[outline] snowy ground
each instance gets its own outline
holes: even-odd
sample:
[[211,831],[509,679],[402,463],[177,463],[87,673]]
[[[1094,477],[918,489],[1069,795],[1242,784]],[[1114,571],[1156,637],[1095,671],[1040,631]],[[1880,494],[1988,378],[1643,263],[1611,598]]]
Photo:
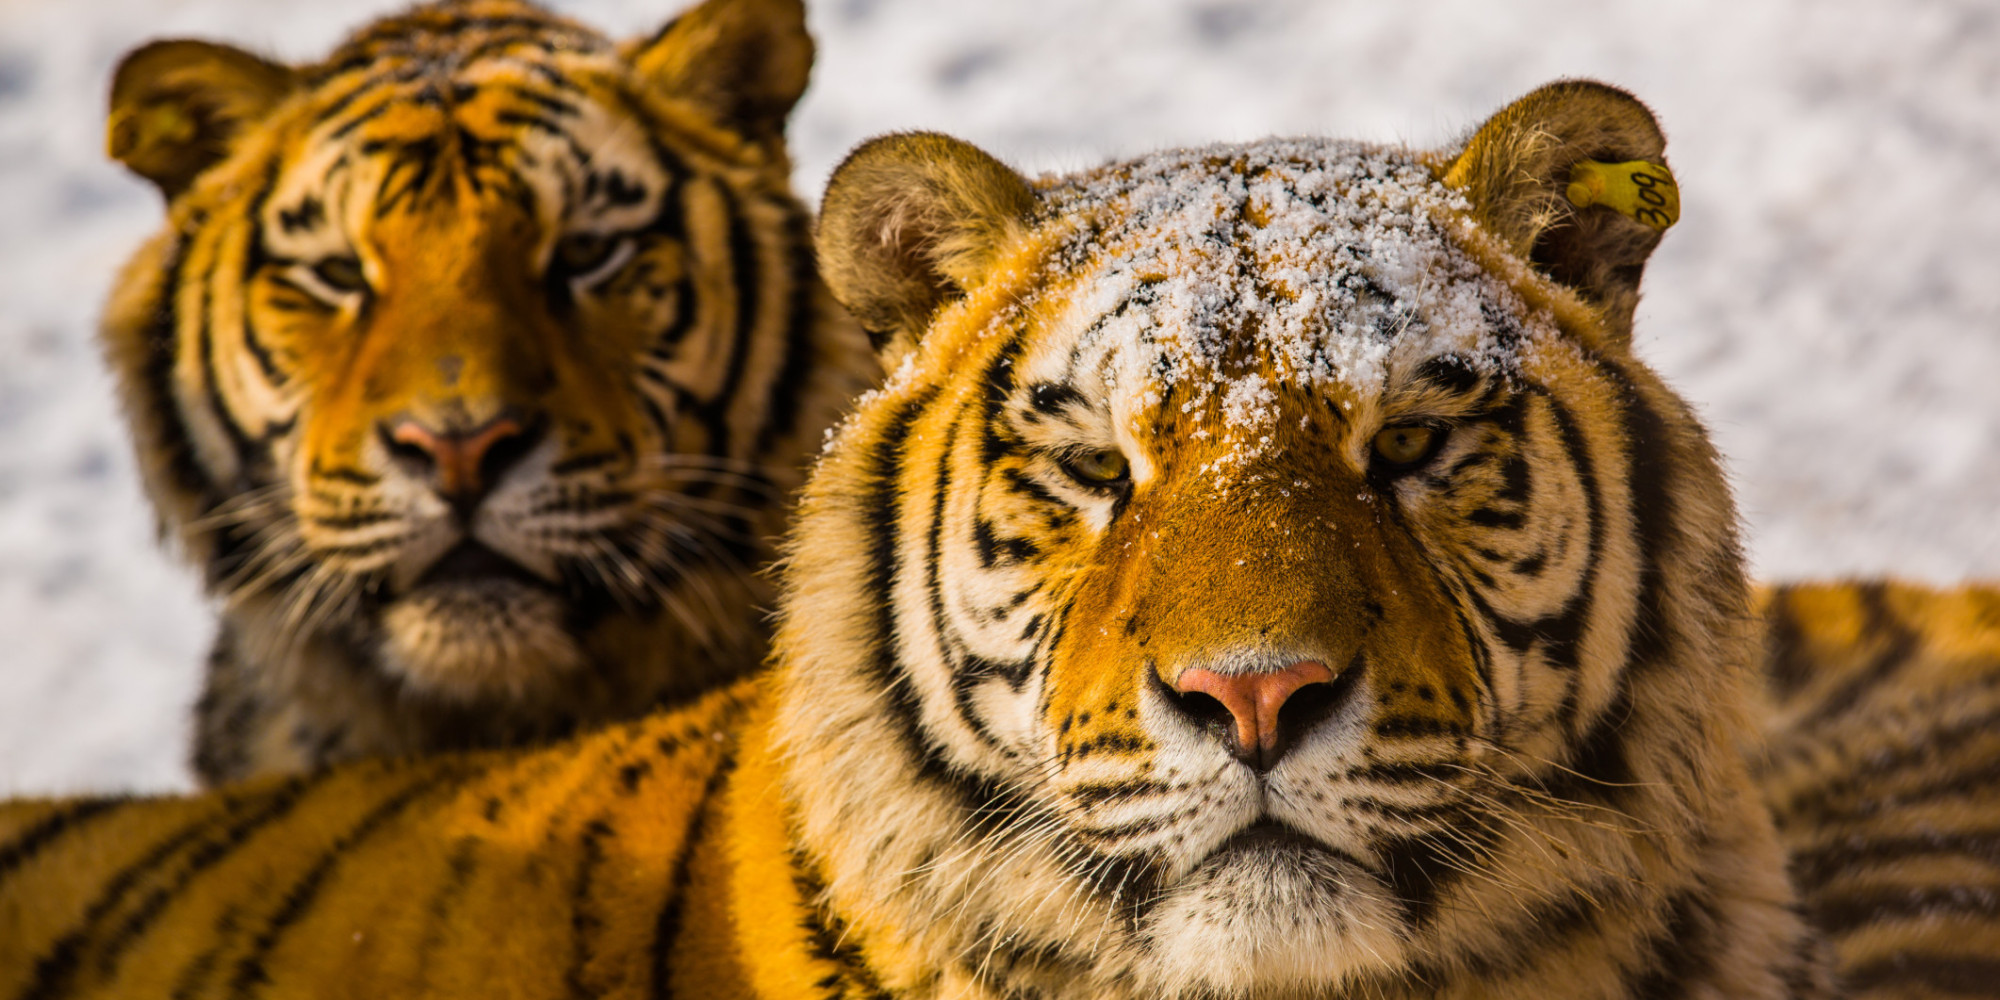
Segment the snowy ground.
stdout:
[[[1160,145],[1310,131],[1436,145],[1534,85],[1565,74],[1601,77],[1634,89],[1663,117],[1684,195],[1684,218],[1654,259],[1638,323],[1644,349],[1706,412],[1737,479],[1756,569],[1768,576],[1891,573],[1937,580],[2000,575],[2000,13],[1991,0],[1708,0],[1674,3],[1451,0],[1393,4],[1304,0],[819,0],[812,14],[822,53],[813,89],[793,121],[799,186],[813,197],[845,148],[886,129],[933,128],[964,136],[1031,170],[1066,169]],[[113,268],[160,219],[154,193],[101,158],[101,106],[109,71],[121,51],[153,35],[202,34],[299,60],[322,53],[343,29],[395,4],[381,0],[277,4],[264,0],[0,0],[0,792],[186,786],[181,747],[209,617],[188,573],[157,550],[91,334]],[[575,0],[555,6],[622,35],[650,29],[678,8],[680,0]]]

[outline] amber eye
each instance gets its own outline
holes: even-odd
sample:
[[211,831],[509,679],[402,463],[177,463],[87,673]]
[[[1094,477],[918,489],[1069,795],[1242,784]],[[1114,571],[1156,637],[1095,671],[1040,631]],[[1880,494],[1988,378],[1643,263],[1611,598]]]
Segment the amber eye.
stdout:
[[1064,469],[1082,484],[1095,487],[1107,487],[1117,485],[1126,480],[1129,474],[1129,464],[1123,455],[1114,449],[1084,453],[1070,457],[1063,462]]
[[329,257],[312,266],[313,275],[331,290],[341,293],[353,293],[367,290],[368,284],[360,261],[353,257]]
[[551,271],[566,280],[586,282],[606,276],[611,268],[620,262],[630,244],[629,239],[593,233],[573,233],[562,238],[554,249]]
[[1378,459],[1392,468],[1405,468],[1413,466],[1430,457],[1442,440],[1442,433],[1438,428],[1419,424],[1409,424],[1386,427],[1373,438],[1373,450]]

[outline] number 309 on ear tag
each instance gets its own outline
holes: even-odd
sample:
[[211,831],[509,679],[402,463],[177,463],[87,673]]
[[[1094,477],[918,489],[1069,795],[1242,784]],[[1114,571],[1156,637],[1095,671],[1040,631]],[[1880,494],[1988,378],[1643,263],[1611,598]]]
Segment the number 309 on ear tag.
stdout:
[[1641,160],[1613,163],[1585,160],[1573,166],[1566,192],[1568,200],[1579,209],[1601,204],[1656,230],[1663,231],[1679,220],[1679,202],[1677,186],[1672,174],[1664,165]]

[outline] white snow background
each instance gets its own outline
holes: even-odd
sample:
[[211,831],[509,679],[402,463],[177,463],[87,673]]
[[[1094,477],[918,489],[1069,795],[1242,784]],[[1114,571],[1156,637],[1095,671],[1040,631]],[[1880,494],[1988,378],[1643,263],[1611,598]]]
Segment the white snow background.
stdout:
[[[1069,169],[1159,146],[1310,132],[1438,146],[1537,84],[1573,74],[1630,87],[1662,117],[1685,211],[1652,262],[1637,323],[1642,348],[1704,411],[1735,476],[1756,572],[1769,577],[1890,573],[1942,582],[2000,569],[2000,6],[1989,0],[1363,1],[1351,0],[816,0],[811,15],[821,58],[792,128],[799,189],[813,199],[845,149],[883,130],[933,128],[968,138],[1029,171]],[[155,191],[102,157],[103,96],[117,56],[148,38],[183,34],[226,40],[297,61],[321,56],[343,32],[398,1],[0,0],[0,793],[188,787],[182,748],[211,619],[190,572],[157,548],[92,330],[113,269],[162,218]],[[620,36],[650,30],[682,6],[677,0],[570,0],[553,6]]]

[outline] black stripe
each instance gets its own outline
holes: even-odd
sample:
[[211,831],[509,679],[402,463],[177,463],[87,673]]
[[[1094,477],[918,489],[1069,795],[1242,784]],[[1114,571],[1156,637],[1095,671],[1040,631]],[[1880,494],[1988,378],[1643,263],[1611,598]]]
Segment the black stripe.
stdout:
[[[1017,689],[1033,661],[1005,667],[968,656],[955,624],[949,620],[941,572],[944,526],[948,498],[953,492],[952,459],[970,438],[983,455],[984,427],[999,419],[1000,411],[1014,387],[1016,361],[1025,349],[1026,336],[1017,329],[995,353],[979,379],[985,389],[974,420],[968,423],[964,415],[975,406],[969,401],[962,405],[953,423],[954,433],[941,443],[926,551],[926,580],[933,630],[952,676],[955,713],[983,744],[992,749],[1003,749],[1004,743],[974,708],[972,695],[979,682],[999,669]],[[975,509],[973,519],[975,526],[984,522]],[[980,491],[971,486],[976,505]]]
[[498,88],[509,95],[534,104],[545,112],[561,117],[574,118],[580,116],[581,110],[575,103],[541,93],[529,87],[514,83],[501,83]]
[[919,696],[899,661],[896,643],[894,588],[899,573],[901,497],[898,484],[911,428],[936,396],[934,387],[907,402],[884,421],[866,480],[873,484],[861,509],[875,512],[878,519],[872,527],[875,542],[867,575],[869,586],[865,593],[878,595],[873,635],[874,651],[865,669],[869,680],[886,695],[883,717],[903,751],[902,756],[914,764],[917,777],[968,809],[1014,802],[1014,797],[985,777],[960,772],[928,739],[921,728],[922,710]]
[[650,951],[652,979],[652,996],[658,1000],[669,1000],[676,996],[671,959],[673,949],[680,937],[687,895],[692,875],[691,861],[706,828],[711,811],[720,807],[720,791],[736,766],[733,750],[726,750],[706,784],[697,808],[690,810],[690,818],[684,831],[680,849],[671,866],[672,875],[664,902],[656,921]]
[[604,860],[603,841],[615,837],[607,812],[601,812],[584,825],[578,844],[579,860],[572,880],[569,905],[571,934],[571,961],[563,979],[572,995],[583,1000],[603,995],[605,991],[592,989],[584,982],[584,973],[591,958],[591,944],[603,928],[604,920],[589,910],[598,868]]
[[1773,690],[1780,698],[1788,698],[1802,690],[1817,674],[1817,666],[1808,655],[1801,625],[1791,604],[1793,589],[1787,585],[1773,589],[1764,617],[1765,631],[1765,667]]
[[1447,994],[1449,985],[1460,982],[1495,982],[1521,975],[1549,955],[1561,951],[1580,935],[1602,929],[1607,921],[1624,915],[1607,912],[1606,901],[1621,898],[1627,887],[1620,884],[1574,884],[1554,899],[1538,903],[1519,917],[1492,925],[1492,944],[1484,950],[1456,953],[1414,962],[1405,980],[1421,983],[1439,995]]
[[1482,812],[1466,810],[1459,821],[1448,828],[1390,840],[1377,849],[1379,876],[1387,883],[1408,929],[1423,929],[1437,916],[1441,893],[1473,871],[1484,870],[1502,837],[1495,823]]
[[1547,658],[1554,664],[1571,670],[1557,720],[1565,732],[1576,734],[1580,660],[1583,637],[1591,622],[1599,615],[1597,579],[1603,551],[1605,518],[1594,462],[1589,453],[1589,445],[1572,414],[1554,395],[1538,391],[1557,427],[1560,440],[1584,492],[1589,523],[1585,563],[1577,585],[1559,615],[1560,624],[1548,630]]
[[1816,705],[1793,726],[1795,731],[1806,732],[1846,713],[1861,703],[1865,695],[1899,672],[1921,645],[1921,637],[1888,608],[1886,585],[1880,581],[1870,581],[1856,587],[1864,613],[1863,635],[1882,637],[1882,647],[1866,666]]
[[1894,921],[1917,920],[1934,929],[1943,922],[1972,920],[1991,921],[2000,917],[2000,894],[1990,887],[1975,885],[1935,885],[1886,888],[1814,896],[1808,904],[1809,919],[1821,930],[1836,937]]
[[1790,869],[1794,882],[1809,893],[1829,881],[1865,868],[1886,866],[1915,858],[1957,856],[1973,858],[1991,866],[2000,867],[2000,829],[1985,828],[1971,831],[1950,832],[1930,831],[1919,834],[1871,839],[1862,836],[1842,837],[1829,846],[1798,852],[1793,856]]
[[[138,387],[144,408],[151,413],[153,440],[141,442],[165,457],[176,487],[201,499],[205,506],[218,499],[197,459],[195,449],[177,405],[174,387],[180,325],[178,293],[183,279],[187,253],[186,236],[177,240],[162,270],[157,308],[143,336],[148,353],[141,367]],[[205,220],[199,214],[190,221],[198,229]],[[134,429],[143,435],[149,429],[142,426]]]
[[118,798],[97,798],[80,800],[58,807],[30,825],[0,848],[0,884],[39,853],[66,835],[88,825],[91,820],[106,814],[131,800]]
[[1716,950],[1727,942],[1718,935],[1716,902],[1703,886],[1676,894],[1667,904],[1667,920],[1660,932],[1652,936],[1647,946],[1649,957],[1625,994],[1634,1000],[1678,1000],[1691,995],[1694,986],[1708,979],[1715,972]]
[[[197,336],[205,399],[230,441],[239,465],[238,474],[239,481],[247,481],[256,465],[261,448],[239,425],[234,410],[223,397],[215,353],[217,295],[214,287],[221,275],[222,256],[218,248],[214,263],[199,279],[202,296]],[[246,252],[253,257],[263,245],[261,215],[272,188],[277,180],[277,164],[274,160],[264,172],[260,188],[253,197],[244,220],[247,232],[244,236]],[[246,273],[237,273],[232,284],[241,286],[250,276]],[[246,308],[242,319],[247,325],[248,317]]]
[[[100,940],[95,949],[95,964],[99,973],[109,980],[127,949],[140,940],[165,908],[203,872],[231,856],[254,833],[288,814],[314,782],[294,777],[254,802],[246,815],[229,823],[218,835],[199,844],[188,852],[186,865],[165,885],[157,887],[140,899],[122,921]],[[63,941],[37,961],[36,979],[21,996],[21,1000],[59,996],[80,968],[84,938],[80,936],[65,949]]]
[[713,188],[720,198],[725,218],[730,265],[730,276],[736,303],[736,329],[725,343],[728,354],[723,380],[698,408],[697,413],[710,430],[710,452],[718,457],[732,454],[733,436],[730,432],[730,409],[740,386],[756,334],[761,312],[759,297],[761,286],[758,245],[734,193],[721,181],[712,181]]
[[409,784],[396,794],[378,803],[319,855],[301,876],[281,895],[279,908],[265,923],[264,929],[251,939],[247,952],[236,964],[229,986],[231,996],[248,999],[272,981],[263,962],[288,930],[309,912],[336,866],[364,842],[426,794],[442,786],[459,787],[472,772],[460,765],[442,767]]
[[795,203],[784,204],[783,243],[788,255],[789,307],[784,344],[785,358],[767,391],[764,422],[755,444],[754,454],[766,454],[780,437],[797,434],[806,390],[818,362],[816,336],[823,327],[832,328],[838,321],[837,315],[822,315],[818,308],[819,281],[810,234],[810,223],[803,209]]
[[850,997],[848,986],[856,987],[867,1000],[887,1000],[891,995],[883,988],[856,941],[849,935],[847,924],[827,905],[825,884],[810,856],[799,844],[799,835],[795,829],[790,835],[790,845],[787,856],[792,882],[801,910],[800,923],[806,932],[808,952],[811,956],[835,967],[838,971],[815,984],[826,990],[828,999]]
[[[391,94],[375,105],[353,116],[330,132],[326,141],[336,142],[344,139],[362,126],[378,118],[400,102],[400,95]],[[399,81],[383,81],[363,85],[341,98],[320,114],[318,124],[323,126],[335,115],[343,111],[364,94],[375,91],[386,83]]]
[[1928,952],[1898,952],[1845,972],[1841,979],[1849,994],[1857,996],[1879,988],[1894,996],[1910,996],[1915,988],[1926,988],[1945,994],[1969,997],[2000,997],[2000,957],[1947,954]]
[[1671,540],[1680,533],[1677,504],[1671,493],[1682,472],[1675,442],[1665,419],[1644,399],[1634,379],[1615,364],[1602,361],[1598,369],[1619,388],[1627,440],[1626,473],[1630,482],[1630,515],[1639,550],[1638,563],[1639,590],[1636,613],[1627,630],[1625,661],[1615,678],[1615,696],[1578,736],[1568,766],[1576,775],[1556,774],[1548,780],[1565,794],[1587,796],[1613,805],[1634,779],[1622,730],[1633,708],[1631,685],[1635,678],[1670,662],[1678,638],[1666,609],[1673,599],[1663,573]]
[[2000,722],[2000,709],[1993,709],[1934,728],[1924,734],[1927,739],[1913,745],[1880,750],[1862,761],[1832,775],[1821,786],[1797,793],[1774,807],[1782,823],[1790,824],[1831,814],[1836,799],[1888,781],[1902,771],[1910,769],[1929,771],[1941,760],[1949,759],[1967,743],[1989,735]]
[[433,894],[424,909],[427,918],[423,936],[416,949],[414,966],[420,976],[428,976],[436,951],[443,944],[447,931],[455,925],[454,911],[465,893],[478,866],[478,851],[482,842],[477,836],[465,835],[457,840],[447,861],[447,873],[437,892]]
[[[36,963],[36,979],[23,996],[55,996],[66,992],[81,965],[85,947],[96,930],[142,881],[198,837],[214,828],[217,823],[235,814],[243,803],[239,800],[226,800],[221,814],[206,815],[182,826],[158,841],[137,859],[114,873],[85,910],[79,923],[55,943]],[[108,977],[115,970],[117,952],[107,951],[99,955],[99,973]]]
[[1678,635],[1670,626],[1666,608],[1672,599],[1663,576],[1672,540],[1681,533],[1678,502],[1674,498],[1675,485],[1684,474],[1677,443],[1665,418],[1644,399],[1635,379],[1615,364],[1603,363],[1599,368],[1619,387],[1628,446],[1626,473],[1630,482],[1630,514],[1640,550],[1640,590],[1636,617],[1628,644],[1627,670],[1642,670],[1669,663],[1669,649]]

